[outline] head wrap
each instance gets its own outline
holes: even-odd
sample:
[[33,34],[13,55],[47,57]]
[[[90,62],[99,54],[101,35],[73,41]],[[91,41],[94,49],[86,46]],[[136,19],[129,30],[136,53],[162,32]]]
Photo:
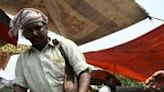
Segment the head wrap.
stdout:
[[21,28],[22,30],[23,25],[24,25],[35,22],[41,21],[47,24],[48,23],[48,19],[44,13],[39,10],[31,8],[24,8],[18,12],[14,17],[13,20],[10,21],[10,28],[11,28],[9,32],[9,35],[12,36],[17,36],[18,34],[18,32]]

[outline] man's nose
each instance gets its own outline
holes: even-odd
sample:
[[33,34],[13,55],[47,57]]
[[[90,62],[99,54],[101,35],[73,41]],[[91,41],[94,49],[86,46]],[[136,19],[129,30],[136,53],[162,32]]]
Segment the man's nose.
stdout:
[[38,35],[38,30],[33,30],[33,35]]

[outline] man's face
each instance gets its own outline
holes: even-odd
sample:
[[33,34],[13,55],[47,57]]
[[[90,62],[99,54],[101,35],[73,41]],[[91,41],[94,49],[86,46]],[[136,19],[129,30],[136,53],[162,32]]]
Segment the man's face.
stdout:
[[23,30],[22,35],[32,43],[33,45],[38,46],[42,45],[43,43],[47,41],[48,38],[47,33],[47,29],[46,25],[42,22],[36,22],[28,24],[27,24],[22,27]]

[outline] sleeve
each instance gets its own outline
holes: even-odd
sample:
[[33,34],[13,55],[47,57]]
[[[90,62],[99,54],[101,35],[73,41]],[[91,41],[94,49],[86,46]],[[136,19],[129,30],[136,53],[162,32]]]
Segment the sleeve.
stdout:
[[77,75],[78,75],[82,72],[88,70],[90,71],[90,67],[89,66],[86,62],[86,60],[83,54],[79,49],[77,45],[72,41],[71,40],[67,40],[67,43],[66,44],[62,46],[69,60],[69,62],[73,68],[76,74]]
[[22,87],[27,88],[28,88],[27,83],[24,76],[23,69],[23,65],[22,67],[23,63],[22,65],[22,60],[20,56],[19,56],[16,64],[15,73],[15,78],[12,82],[12,85],[16,84]]

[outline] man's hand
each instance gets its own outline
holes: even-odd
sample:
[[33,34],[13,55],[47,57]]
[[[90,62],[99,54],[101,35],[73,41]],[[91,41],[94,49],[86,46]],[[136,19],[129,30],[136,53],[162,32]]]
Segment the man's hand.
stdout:
[[164,88],[164,70],[160,70],[156,72],[145,81],[147,89],[148,88],[153,88],[157,89]]
[[75,89],[73,88],[75,88],[73,82],[71,81],[67,81],[64,85],[65,90],[63,91],[66,92],[74,92]]

